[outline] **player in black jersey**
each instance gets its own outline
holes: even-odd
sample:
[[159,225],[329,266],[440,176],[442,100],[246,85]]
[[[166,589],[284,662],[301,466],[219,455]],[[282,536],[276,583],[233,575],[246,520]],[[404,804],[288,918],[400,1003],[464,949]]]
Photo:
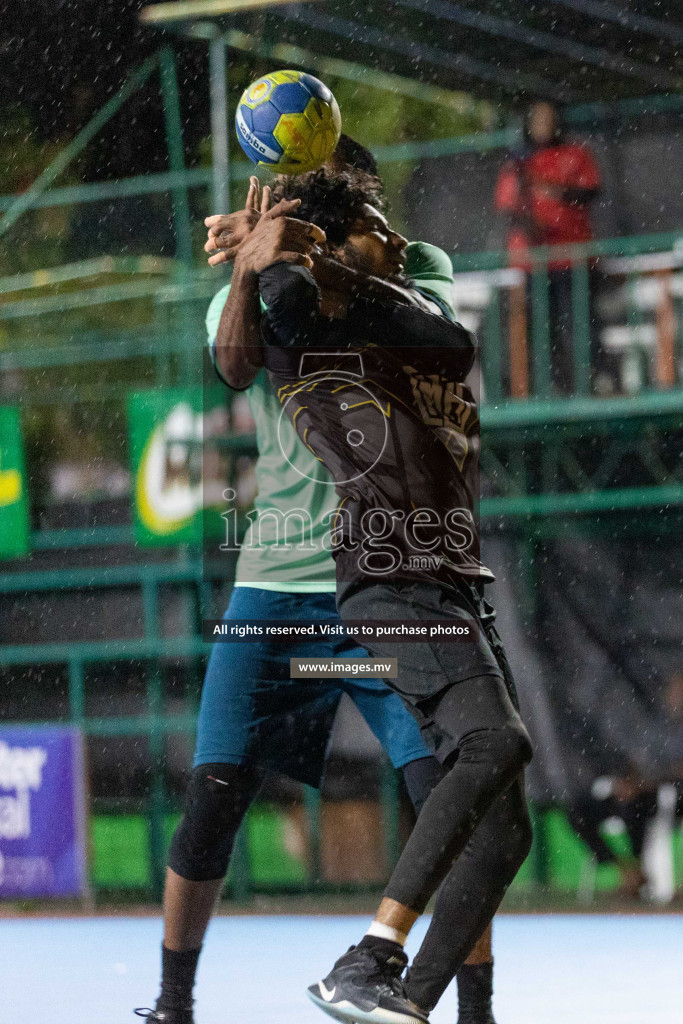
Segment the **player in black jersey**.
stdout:
[[[398,679],[387,681],[413,713],[445,774],[427,801],[389,883],[373,924],[361,942],[338,960],[327,978],[308,989],[313,1001],[337,1020],[422,1024],[493,914],[530,847],[530,828],[521,772],[532,756],[530,743],[518,711],[513,681],[482,585],[493,576],[480,561],[475,514],[479,430],[476,405],[464,381],[475,357],[473,337],[430,304],[396,297],[343,294],[314,258],[312,267],[280,263],[260,273],[260,291],[267,308],[262,324],[266,363],[284,408],[302,439],[333,475],[341,502],[333,530],[339,612],[345,621],[399,620],[417,625],[438,620],[444,629],[466,622],[475,638],[466,644],[435,640],[400,645]],[[399,285],[406,241],[390,228],[380,210],[368,203],[362,175],[320,171],[288,181],[280,195],[302,200],[295,215],[324,229],[330,254],[339,262]],[[405,936],[438,888],[435,914],[422,946],[403,981]],[[373,656],[396,655],[394,643],[362,639]]]
[[[165,900],[165,930],[161,994],[154,1009],[139,1010],[139,1015],[162,1024],[192,1024],[192,994],[201,941],[227,863],[236,829],[253,794],[254,773],[229,759],[229,764],[211,765],[211,774],[197,767],[191,782],[183,820],[173,839]],[[210,247],[215,249],[219,233],[222,262],[253,242],[261,268],[286,257],[308,264],[308,253],[322,233],[307,237],[311,226],[282,216],[297,203],[281,203],[275,220],[256,214],[258,191],[253,178],[249,192],[255,204],[226,217],[211,218]],[[451,271],[444,253],[420,241],[408,248],[411,279],[401,287],[330,260],[315,259],[316,275],[326,269],[337,290],[389,297],[451,315],[450,299]],[[243,273],[232,277],[231,296],[240,296],[229,310],[227,336],[220,351],[228,359],[222,366],[230,382],[239,388],[249,382],[263,362],[259,330],[258,274]],[[494,1024],[491,1005],[493,970],[489,924],[458,973],[458,1024]],[[421,754],[403,768],[405,784],[417,813],[443,774],[437,759]],[[371,155],[351,139],[342,135],[333,170],[336,174],[350,164],[375,174]],[[297,775],[306,769],[310,781],[311,751],[283,749],[271,743],[267,753],[274,761],[281,755],[290,770],[296,753]],[[239,657],[231,666],[233,679],[219,683],[223,697],[245,685],[248,692],[260,683],[239,678],[250,674],[247,666],[240,667]],[[232,743],[231,730],[244,724],[239,710],[221,720],[222,742]],[[401,740],[385,709],[383,721],[393,734],[394,754]],[[267,732],[276,720],[268,715],[259,719]],[[320,609],[308,594],[305,612]],[[308,704],[294,712],[293,725],[298,712],[311,714]],[[363,188],[364,199],[372,198],[372,190]],[[222,667],[216,662],[214,676],[220,677]],[[218,783],[212,769],[220,767]],[[375,189],[382,184],[375,178]]]

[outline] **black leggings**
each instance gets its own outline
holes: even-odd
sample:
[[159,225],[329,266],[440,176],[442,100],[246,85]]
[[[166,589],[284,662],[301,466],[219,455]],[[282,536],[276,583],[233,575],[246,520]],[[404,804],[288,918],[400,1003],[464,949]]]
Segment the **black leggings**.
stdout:
[[[406,977],[406,988],[409,998],[423,1009],[431,1011],[465,960],[473,946],[495,914],[506,891],[530,851],[532,839],[532,831],[524,794],[523,778],[519,777],[495,802],[486,814],[443,882],[437,894],[432,922]],[[443,776],[443,769],[434,758],[413,762],[403,770],[409,793],[415,791],[417,800],[422,793],[430,791]],[[413,774],[419,775],[418,790],[413,789]]]
[[[423,1009],[432,1009],[495,913],[504,893],[527,855],[531,844],[531,829],[520,780],[511,786],[489,810],[440,888],[431,925],[409,972],[406,983],[409,997]],[[226,875],[235,837],[247,809],[260,788],[261,776],[246,768],[231,764],[212,764],[197,767],[192,774],[187,794],[184,815],[174,835],[169,856],[169,865],[176,874],[193,881],[220,879]],[[433,757],[412,761],[402,769],[405,784],[416,814],[420,814],[432,790],[444,778],[445,770]],[[454,943],[454,924],[456,920],[461,938]]]
[[[204,881],[220,879],[226,875],[236,835],[250,804],[257,795],[264,776],[256,770],[232,763],[212,763],[198,766],[192,772],[186,792],[183,816],[174,834],[169,851],[169,865],[175,873],[190,881]],[[416,815],[418,815],[434,787],[443,776],[442,766],[433,757],[424,757],[409,763],[402,768],[405,785]]]
[[[473,835],[479,823],[497,798],[517,779],[531,754],[529,741],[521,724],[506,717],[513,709],[505,703],[505,684],[499,677],[489,676],[463,681],[453,686],[453,692],[441,699],[453,705],[452,716],[457,717],[456,705],[460,708],[463,732],[458,741],[458,749],[444,765],[445,773],[427,800],[385,891],[386,896],[422,914],[427,903]],[[521,817],[526,807],[520,793],[520,800],[515,803]],[[499,840],[504,847],[508,840],[504,833]]]
[[263,778],[261,773],[246,767],[229,763],[214,763],[197,766],[192,772],[186,794],[183,816],[174,834],[169,851],[169,866],[176,874],[190,881],[206,881],[220,879],[226,875],[236,835],[246,812],[261,786]]
[[491,727],[474,730],[462,738],[455,763],[440,768],[441,777],[426,801],[384,895],[421,912],[440,883],[431,925],[406,978],[407,994],[422,1010],[431,1011],[494,915],[506,891],[529,852],[532,838],[521,767],[528,755],[517,731],[504,724],[496,727],[497,682],[493,676],[457,683],[455,689],[459,697],[485,714],[489,707]]
[[[421,914],[442,882],[430,931],[410,973],[410,996],[423,1010],[432,1010],[452,974],[457,972],[492,915],[530,847],[530,828],[521,775],[532,756],[531,744],[517,709],[514,684],[503,646],[492,622],[495,614],[479,589],[464,581],[448,589],[429,582],[400,582],[338,587],[338,605],[343,621],[402,620],[415,625],[430,621],[474,621],[478,628],[473,640],[463,644],[437,640],[397,645],[369,638],[366,644],[372,657],[383,658],[398,654],[398,677],[387,681],[415,715],[427,744],[445,770],[424,806],[385,891],[387,897]],[[436,966],[430,970],[428,961],[436,956]]]

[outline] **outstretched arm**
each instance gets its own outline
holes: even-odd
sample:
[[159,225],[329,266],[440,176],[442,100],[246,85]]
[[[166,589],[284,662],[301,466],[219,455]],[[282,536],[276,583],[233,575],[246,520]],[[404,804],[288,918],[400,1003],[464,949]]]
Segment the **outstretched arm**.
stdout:
[[461,379],[470,371],[473,362],[475,348],[474,337],[460,325],[424,309],[394,302],[378,301],[365,295],[358,295],[348,303],[345,317],[332,319],[322,314],[321,292],[309,268],[279,263],[262,270],[259,278],[261,295],[268,309],[264,316],[267,338],[270,344],[279,347],[324,347],[328,345],[353,347],[365,338],[378,346],[422,350],[432,361],[435,367],[448,365],[448,372]]
[[412,287],[394,283],[354,269],[330,257],[317,252],[312,252],[313,263],[312,274],[324,297],[327,290],[345,295],[349,300],[360,294],[379,301],[390,302],[421,308],[428,308],[428,300]]

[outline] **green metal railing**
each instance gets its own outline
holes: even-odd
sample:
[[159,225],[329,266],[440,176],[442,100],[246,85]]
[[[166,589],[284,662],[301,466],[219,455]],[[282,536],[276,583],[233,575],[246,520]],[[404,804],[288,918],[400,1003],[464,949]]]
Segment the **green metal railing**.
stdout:
[[[168,660],[186,659],[198,667],[208,651],[201,639],[201,620],[204,607],[211,614],[209,587],[200,556],[190,557],[172,563],[5,573],[0,575],[0,593],[5,595],[124,588],[139,587],[142,599],[142,636],[123,639],[96,641],[5,645],[0,648],[0,668],[8,670],[34,665],[63,665],[67,669],[69,714],[67,720],[91,737],[143,737],[147,740],[152,773],[147,809],[152,884],[155,895],[161,892],[165,856],[164,821],[167,805],[164,782],[163,762],[165,738],[174,733],[194,734],[197,714],[190,712],[182,716],[164,714],[162,666]],[[146,714],[92,718],[86,715],[86,671],[89,665],[120,663],[146,663]],[[169,584],[192,591],[191,602],[195,610],[195,628],[192,635],[171,637],[161,635],[159,627],[159,587]]]
[[529,366],[526,392],[516,397],[549,399],[554,393],[551,377],[551,323],[549,298],[558,264],[564,265],[571,282],[570,318],[573,348],[573,395],[584,396],[591,394],[591,371],[592,331],[597,329],[599,317],[593,310],[591,267],[600,267],[603,281],[609,277],[624,284],[626,324],[633,326],[642,316],[634,301],[634,284],[646,277],[656,277],[660,282],[663,301],[671,304],[677,317],[677,331],[671,352],[659,354],[655,386],[680,386],[681,362],[683,358],[683,321],[680,285],[673,293],[669,288],[671,275],[683,279],[683,230],[642,236],[593,241],[589,243],[531,249],[522,267],[510,268],[508,254],[500,251],[453,255],[452,260],[457,283],[459,274],[472,275],[490,286],[491,296],[483,312],[479,335],[486,400],[496,405],[507,396],[503,386],[505,356],[511,356],[510,312],[506,319],[501,306],[513,287],[523,292],[524,331],[528,345]]

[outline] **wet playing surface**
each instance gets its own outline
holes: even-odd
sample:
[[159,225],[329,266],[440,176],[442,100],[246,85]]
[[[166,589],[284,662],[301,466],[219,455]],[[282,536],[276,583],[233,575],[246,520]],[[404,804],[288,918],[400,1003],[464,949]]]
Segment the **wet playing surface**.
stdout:
[[[494,939],[496,961],[495,1012],[498,1024],[675,1024],[681,1013],[680,966],[683,962],[683,923],[680,915],[637,915],[630,916],[546,915],[503,916],[496,921]],[[132,1007],[153,1005],[158,986],[161,919],[145,917],[0,920],[0,969],[2,973],[0,1024],[18,1024],[23,1020],[48,1024],[133,1024]],[[327,1019],[306,999],[305,987],[325,974],[337,956],[360,938],[369,920],[365,917],[289,916],[233,916],[216,918],[211,925],[198,975],[196,1024],[318,1024]],[[455,986],[450,987],[431,1017],[435,1024],[456,1024],[457,1008]],[[427,922],[411,935],[408,952],[414,954]]]

